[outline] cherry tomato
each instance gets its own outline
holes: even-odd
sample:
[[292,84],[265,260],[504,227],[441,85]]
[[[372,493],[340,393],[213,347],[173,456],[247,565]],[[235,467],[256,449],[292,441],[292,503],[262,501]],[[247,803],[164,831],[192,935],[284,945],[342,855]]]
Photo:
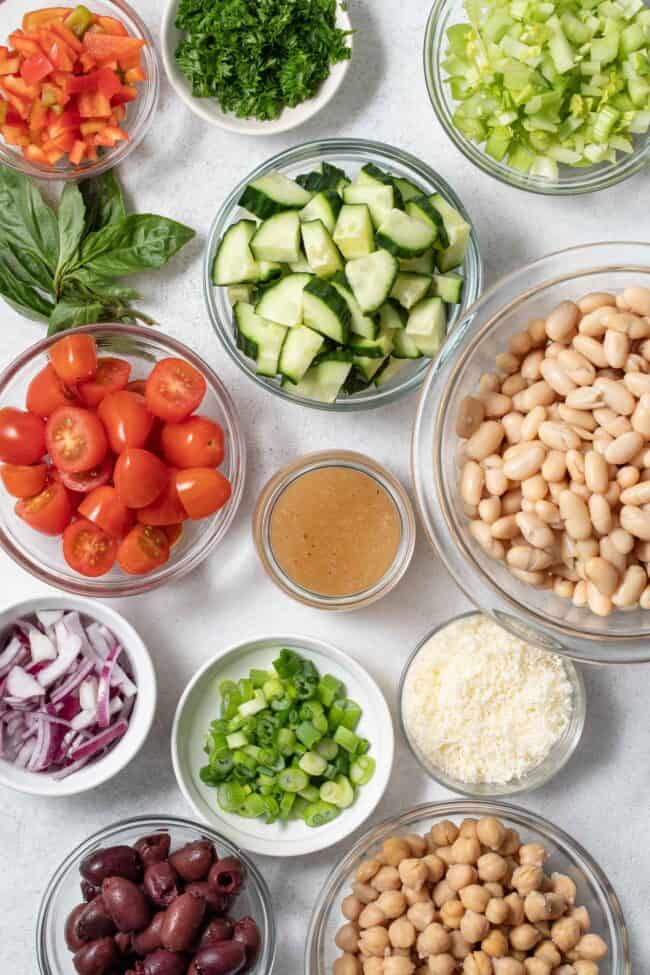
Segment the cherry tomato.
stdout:
[[3,465],[0,469],[0,476],[8,493],[17,498],[29,498],[41,492],[46,484],[48,468],[46,464],[42,463],[31,466],[25,465]]
[[154,418],[147,408],[144,396],[135,393],[124,390],[108,394],[101,402],[98,409],[98,414],[104,425],[113,451],[118,454],[130,447],[144,447],[153,425]]
[[97,488],[84,497],[78,509],[80,515],[92,522],[113,538],[122,538],[133,525],[133,515],[129,510],[120,500],[115,488],[111,486],[103,486]]
[[183,533],[183,524],[173,524],[171,525],[160,526],[167,536],[169,541],[170,548],[173,548],[179,541]]
[[91,522],[81,518],[69,525],[63,533],[63,552],[65,560],[72,569],[87,577],[96,577],[106,574],[113,567],[117,550],[117,542],[99,527]]
[[147,406],[153,414],[168,422],[178,422],[188,417],[200,404],[206,391],[206,382],[201,373],[190,364],[182,359],[169,357],[158,362],[147,379],[146,390]]
[[102,423],[94,412],[76,407],[59,407],[48,419],[46,429],[47,448],[53,462],[60,470],[75,473],[91,470],[102,463],[108,449],[108,442]]
[[47,418],[58,406],[71,405],[78,405],[79,401],[76,389],[64,383],[59,377],[51,364],[48,364],[33,378],[28,387],[26,399],[27,410],[43,418]]
[[146,379],[137,379],[131,381],[127,384],[125,388],[130,392],[138,393],[144,396],[146,392]]
[[94,408],[98,406],[107,395],[124,389],[127,384],[131,369],[130,363],[123,359],[107,357],[100,357],[97,361],[97,369],[94,379],[79,384],[79,393],[86,406]]
[[118,563],[123,570],[130,574],[145,574],[164,564],[169,559],[170,547],[167,535],[163,529],[139,524],[134,527],[123,540],[118,548],[117,557]]
[[39,416],[10,407],[0,408],[0,461],[11,464],[22,465],[30,465],[40,461],[46,452],[45,431],[45,424]]
[[176,489],[182,504],[190,519],[196,520],[206,517],[220,509],[227,501],[231,494],[231,485],[227,478],[215,469],[200,467],[178,471],[175,476]]
[[113,457],[109,452],[100,464],[86,471],[75,473],[64,471],[59,472],[61,481],[69,490],[83,495],[109,482],[112,478],[114,462]]
[[177,472],[172,469],[168,470],[169,479],[161,494],[150,504],[137,510],[136,520],[141,523],[156,526],[162,526],[182,522],[187,516],[178,496],[176,489],[174,476]]
[[181,468],[198,467],[217,467],[222,463],[224,455],[224,433],[220,425],[205,417],[197,415],[177,424],[166,423],[163,427],[161,437],[162,450],[166,459],[170,465]]
[[97,355],[95,339],[89,335],[80,333],[67,335],[54,344],[49,351],[49,358],[58,376],[66,383],[74,384],[87,381],[93,378],[97,370]]
[[60,535],[72,520],[73,510],[72,502],[64,485],[59,480],[51,480],[42,492],[31,498],[18,501],[15,507],[16,514],[34,529],[48,535]]
[[114,470],[114,483],[121,501],[128,507],[137,509],[142,508],[152,503],[161,493],[167,484],[169,477],[168,470],[160,459],[151,452],[137,448],[128,448],[118,457]]

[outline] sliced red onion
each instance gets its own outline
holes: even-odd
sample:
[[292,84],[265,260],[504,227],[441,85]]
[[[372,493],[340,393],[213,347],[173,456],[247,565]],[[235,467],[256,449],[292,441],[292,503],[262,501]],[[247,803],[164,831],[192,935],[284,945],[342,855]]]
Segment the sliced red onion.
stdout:
[[110,648],[108,653],[104,660],[99,680],[97,700],[97,709],[98,721],[100,728],[107,728],[110,722],[110,688],[112,675],[116,664],[117,658],[121,651],[121,647],[115,642]]
[[52,693],[50,699],[52,703],[56,703],[62,700],[79,687],[82,686],[87,677],[93,672],[94,668],[92,661],[84,661],[79,668],[76,669],[67,680],[61,683]]
[[32,737],[29,741],[25,742],[20,749],[14,761],[14,764],[21,768],[25,768],[30,760],[36,745],[36,739]]
[[57,649],[51,639],[45,634],[34,628],[30,632],[29,636],[31,657],[34,663],[49,660],[55,660],[57,656]]
[[7,681],[6,689],[8,696],[16,698],[24,701],[30,698],[39,696],[45,694],[44,686],[20,666],[14,666],[9,673]]
[[[70,726],[78,731],[90,728],[98,723],[98,712],[96,707],[92,709],[79,712],[70,722]],[[109,712],[110,718],[116,715],[122,710],[123,702],[119,696],[110,700]]]
[[[97,707],[98,697],[98,682],[96,677],[89,676],[79,685],[79,702],[83,710],[91,710]],[[87,662],[92,667],[92,663]]]
[[47,630],[54,627],[56,623],[62,619],[64,615],[64,610],[43,610],[41,611],[36,611],[35,615],[39,623]]
[[[104,626],[98,623],[91,623],[87,629],[88,637],[93,649],[102,662],[109,654],[111,648],[115,641],[113,634]],[[128,697],[133,696],[138,692],[136,686],[120,665],[116,663],[113,668],[111,679],[111,685],[120,687],[123,694]]]
[[22,641],[14,634],[8,645],[0,654],[0,677],[5,676],[10,670],[12,666],[21,664],[27,657],[27,650]]
[[124,734],[128,728],[128,721],[121,720],[96,735],[78,747],[70,750],[69,759],[74,762],[83,759],[88,759],[105,748]]
[[81,641],[77,634],[72,633],[66,626],[64,620],[56,624],[55,631],[58,650],[58,657],[38,674],[38,681],[44,687],[48,687],[61,677],[67,673],[76,661],[81,649]]

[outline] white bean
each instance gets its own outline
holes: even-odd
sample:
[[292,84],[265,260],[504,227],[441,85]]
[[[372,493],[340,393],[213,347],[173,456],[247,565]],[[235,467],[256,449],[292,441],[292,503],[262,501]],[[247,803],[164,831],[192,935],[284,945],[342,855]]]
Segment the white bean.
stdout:
[[481,499],[485,481],[485,472],[476,461],[468,461],[463,468],[461,478],[461,496],[464,502],[471,505],[478,506]]
[[603,346],[597,339],[587,335],[579,334],[573,338],[573,347],[577,351],[591,362],[595,366],[599,368],[606,368],[608,363]]
[[503,471],[508,480],[521,481],[530,477],[541,469],[546,455],[546,449],[543,444],[536,442],[525,442],[517,445],[504,462]]
[[519,529],[516,521],[516,517],[513,513],[509,515],[504,515],[497,519],[491,526],[491,533],[493,537],[497,539],[508,540],[514,539],[519,533]]
[[614,605],[620,608],[628,608],[636,605],[639,601],[648,581],[647,573],[638,565],[631,565],[626,571],[622,581],[612,597],[612,601]]
[[483,498],[479,503],[478,508],[479,517],[486,523],[491,525],[499,519],[501,512],[501,503],[498,497]]
[[587,582],[586,591],[587,589],[587,602],[591,611],[597,615],[604,617],[610,615],[613,610],[613,605],[611,599],[600,591],[592,582]]
[[625,505],[633,505],[638,506],[650,504],[650,481],[644,481],[628,488],[622,491],[620,498],[621,502]]
[[650,512],[641,508],[631,505],[624,505],[621,509],[619,514],[621,527],[627,531],[632,535],[645,541],[650,541]]
[[515,516],[516,523],[527,542],[535,548],[544,549],[550,548],[554,545],[555,538],[551,529],[535,514],[523,512]]
[[632,415],[636,406],[636,401],[632,393],[628,390],[624,384],[618,381],[600,376],[594,382],[594,386],[602,391],[604,401],[608,407],[620,415],[627,416]]
[[607,464],[603,456],[594,450],[590,450],[585,454],[584,467],[585,481],[590,491],[598,493],[604,493],[607,489],[609,481],[609,476]]
[[472,436],[468,439],[466,448],[467,452],[467,456],[471,459],[479,461],[492,454],[498,449],[505,435],[505,431],[502,423],[494,420],[485,420],[478,428]]
[[563,301],[551,312],[546,321],[546,335],[553,341],[557,341],[565,343],[569,342],[574,334],[579,320],[581,316],[580,311],[577,305],[570,301]]
[[472,535],[487,555],[496,560],[503,560],[505,556],[505,550],[503,545],[492,536],[490,526],[479,520],[474,520],[470,522],[470,531]]
[[547,447],[557,450],[564,450],[575,449],[580,446],[580,438],[567,424],[562,421],[553,421],[547,420],[540,425],[539,432],[539,438]]
[[587,579],[597,587],[600,593],[608,597],[612,597],[619,584],[619,575],[614,566],[605,559],[599,556],[595,556],[587,561],[585,568]]
[[586,295],[577,302],[578,307],[583,316],[586,316],[600,308],[607,307],[616,307],[616,299],[614,295],[610,293],[600,292],[594,292]]
[[650,317],[650,289],[638,286],[633,286],[624,289],[622,297],[627,308],[642,316]]
[[568,490],[564,490],[560,496],[559,501],[560,512],[565,524],[566,530],[573,539],[578,540],[589,539],[592,527],[588,509],[583,499]]
[[610,506],[604,496],[600,494],[592,494],[588,501],[589,512],[593,526],[599,535],[605,535],[609,533],[612,527],[612,514]]
[[507,553],[506,558],[508,565],[517,569],[530,572],[545,570],[552,564],[553,560],[550,554],[539,549],[523,545],[518,545],[510,548]]

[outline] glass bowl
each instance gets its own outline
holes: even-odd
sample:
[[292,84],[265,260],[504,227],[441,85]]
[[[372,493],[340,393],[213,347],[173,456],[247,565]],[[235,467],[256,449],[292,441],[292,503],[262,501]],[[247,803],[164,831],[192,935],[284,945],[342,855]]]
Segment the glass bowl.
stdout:
[[[408,568],[414,551],[416,532],[415,516],[409,496],[398,480],[383,467],[364,455],[348,451],[326,451],[304,456],[276,473],[266,485],[260,495],[253,516],[253,535],[258,554],[267,574],[284,592],[301,603],[320,609],[339,611],[357,609],[370,604],[390,592],[400,581]],[[390,496],[399,516],[401,533],[399,546],[392,565],[382,578],[370,588],[346,596],[328,596],[305,589],[288,576],[276,559],[271,542],[271,518],[275,505],[287,487],[306,473],[324,467],[347,467],[363,473],[378,482]]]
[[[120,18],[131,36],[142,39],[146,42],[142,52],[142,63],[147,76],[146,80],[138,84],[138,98],[127,105],[127,115],[123,125],[130,137],[128,142],[119,142],[114,147],[100,150],[97,161],[88,161],[78,166],[71,165],[65,156],[55,167],[28,161],[19,149],[9,146],[0,136],[0,162],[26,175],[45,180],[73,181],[98,175],[122,163],[140,143],[151,125],[159,97],[160,83],[159,61],[152,35],[140,15],[124,0],[92,0],[87,4],[92,13]],[[33,0],[12,0],[7,5],[0,5],[0,44],[5,44],[10,33],[20,27],[24,14],[33,10],[39,5]]]
[[[118,355],[132,363],[131,379],[143,378],[158,360],[170,356],[182,357],[202,372],[208,387],[199,411],[222,425],[225,436],[225,458],[219,470],[231,481],[232,495],[226,505],[213,515],[200,521],[186,521],[179,541],[174,545],[170,559],[166,564],[145,576],[130,576],[115,568],[107,575],[94,579],[78,575],[66,563],[61,552],[60,539],[35,532],[14,513],[15,500],[4,491],[0,492],[0,545],[21,567],[51,586],[81,595],[101,597],[120,597],[148,591],[173,579],[179,578],[197,566],[223,538],[233,520],[242,497],[246,467],[245,445],[236,408],[222,381],[205,362],[184,344],[154,329],[137,326],[116,324],[97,324],[77,328],[75,332],[86,332],[95,338],[101,355]],[[11,406],[24,409],[26,391],[31,379],[46,365],[46,352],[61,336],[57,335],[41,341],[29,348],[0,373],[0,407]]]
[[562,830],[543,818],[514,805],[472,799],[436,802],[420,805],[395,818],[386,820],[365,833],[329,875],[313,910],[307,938],[305,961],[305,975],[330,975],[333,961],[341,953],[334,943],[335,934],[344,921],[340,911],[341,900],[349,893],[354,873],[361,861],[376,854],[384,840],[394,835],[427,832],[435,821],[446,819],[457,821],[466,817],[494,816],[500,818],[505,826],[516,829],[525,842],[537,841],[544,844],[550,854],[548,870],[569,874],[576,883],[578,892],[576,903],[586,906],[591,917],[592,931],[600,934],[608,944],[609,954],[599,962],[600,975],[631,975],[627,929],[619,901],[603,871],[580,845]]
[[252,916],[258,925],[262,940],[262,946],[257,962],[250,971],[250,975],[271,975],[276,947],[276,935],[271,896],[265,880],[245,853],[214,830],[181,818],[169,816],[142,816],[123,820],[99,830],[67,854],[49,881],[41,901],[36,926],[36,952],[40,975],[73,975],[72,955],[65,944],[64,931],[67,916],[76,905],[81,902],[79,864],[84,857],[97,848],[118,845],[130,845],[142,837],[158,831],[168,832],[171,836],[172,849],[203,838],[213,841],[219,854],[238,857],[245,865],[248,882],[234,902],[234,913],[239,917]]
[[[402,150],[380,143],[355,139],[328,139],[304,144],[282,152],[255,169],[232,191],[223,204],[211,227],[204,263],[204,293],[211,322],[227,353],[246,374],[262,387],[287,401],[312,408],[338,412],[350,412],[383,406],[408,394],[421,385],[431,360],[424,358],[404,368],[396,379],[379,388],[372,387],[351,396],[342,397],[329,405],[285,392],[276,380],[256,375],[254,363],[238,349],[232,324],[232,313],[226,289],[212,284],[212,268],[218,244],[226,229],[246,213],[237,205],[246,184],[272,170],[278,170],[292,178],[317,166],[324,161],[342,168],[354,176],[363,164],[371,162],[400,176],[420,184],[428,193],[439,192],[471,223],[470,217],[453,189],[428,165]],[[454,306],[449,318],[449,333],[482,291],[483,272],[476,232],[472,230],[462,271],[465,280],[461,305]]]
[[603,619],[547,590],[540,591],[515,579],[502,564],[488,558],[470,536],[460,496],[455,426],[460,400],[476,390],[481,373],[494,370],[495,355],[507,349],[508,338],[532,317],[545,316],[560,300],[577,298],[589,292],[619,290],[631,283],[650,286],[650,243],[615,242],[584,245],[553,253],[527,265],[505,277],[483,295],[450,337],[428,376],[420,400],[412,437],[411,465],[417,504],[426,534],[460,588],[474,604],[520,638],[579,660],[597,663],[637,663],[650,661],[650,614],[640,609],[618,611]]
[[531,192],[548,195],[573,195],[592,192],[612,186],[638,172],[650,161],[650,138],[648,134],[636,136],[634,150],[631,154],[618,153],[617,163],[602,163],[586,167],[571,167],[561,164],[559,178],[555,180],[528,174],[511,167],[505,162],[499,162],[486,153],[482,147],[464,136],[454,124],[453,117],[457,104],[452,98],[443,65],[446,47],[446,32],[449,26],[467,21],[463,0],[434,0],[427,23],[424,42],[424,69],[427,88],[433,108],[448,136],[464,156],[489,175],[508,185]]
[[451,776],[436,765],[424,754],[410,733],[404,715],[404,698],[405,684],[410,667],[425,644],[436,634],[460,619],[479,614],[474,612],[468,612],[449,619],[436,626],[425,635],[409,656],[401,674],[398,696],[400,721],[403,733],[414,757],[429,776],[449,790],[466,796],[479,798],[500,797],[531,791],[544,785],[562,769],[576,750],[583,732],[586,716],[586,692],[582,676],[570,660],[564,659],[563,664],[566,676],[572,687],[573,707],[569,723],[564,733],[555,743],[543,762],[529,770],[525,775],[505,783],[469,783]]

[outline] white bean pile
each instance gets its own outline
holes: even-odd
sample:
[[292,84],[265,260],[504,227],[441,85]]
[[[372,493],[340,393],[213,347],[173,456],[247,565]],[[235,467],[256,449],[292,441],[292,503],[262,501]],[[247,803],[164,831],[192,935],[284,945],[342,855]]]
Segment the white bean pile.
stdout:
[[459,453],[461,496],[472,536],[491,559],[504,561],[513,576],[535,587],[549,589],[604,618],[617,609],[650,608],[650,289],[633,286],[618,294],[592,293],[576,301],[563,301],[544,319],[535,319],[510,339],[508,351],[496,356],[497,371],[482,375],[477,394],[463,399],[457,420],[457,433],[463,440]]

